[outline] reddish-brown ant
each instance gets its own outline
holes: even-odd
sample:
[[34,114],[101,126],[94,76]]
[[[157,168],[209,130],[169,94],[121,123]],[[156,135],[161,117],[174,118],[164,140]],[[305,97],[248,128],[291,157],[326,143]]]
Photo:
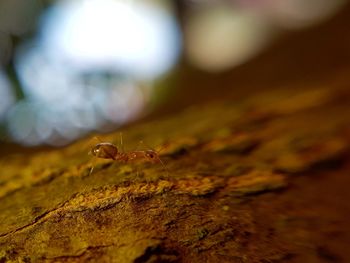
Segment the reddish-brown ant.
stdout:
[[[90,152],[94,157],[105,159],[110,159],[116,161],[124,162],[125,163],[133,161],[144,161],[154,163],[161,163],[165,167],[164,163],[161,160],[158,154],[155,150],[138,150],[127,152],[123,152],[119,151],[117,146],[112,143],[106,142],[100,142],[94,146]],[[93,170],[92,166],[90,173],[91,174]],[[121,146],[122,144],[122,136],[121,138]]]

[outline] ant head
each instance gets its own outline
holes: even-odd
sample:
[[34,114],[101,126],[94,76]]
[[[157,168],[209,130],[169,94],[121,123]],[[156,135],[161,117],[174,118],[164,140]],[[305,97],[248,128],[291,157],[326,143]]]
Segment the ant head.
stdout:
[[115,159],[115,158],[118,154],[118,150],[116,146],[110,143],[100,143],[96,145],[95,145],[90,152],[90,153],[98,158],[111,159]]
[[145,153],[146,158],[154,162],[158,162],[159,160],[159,158],[157,152],[153,150],[146,150]]

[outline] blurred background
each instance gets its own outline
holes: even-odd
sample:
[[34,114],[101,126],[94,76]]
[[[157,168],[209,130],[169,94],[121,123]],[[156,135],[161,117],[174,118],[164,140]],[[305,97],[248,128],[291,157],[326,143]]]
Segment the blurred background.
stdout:
[[194,104],[226,97],[237,98],[255,91],[273,88],[282,88],[296,82],[307,82],[348,67],[350,55],[349,18],[350,10],[346,0],[179,0],[137,0],[0,0],[0,151],[4,152],[16,145],[26,146],[63,146],[92,132],[108,132],[134,121],[170,113]]

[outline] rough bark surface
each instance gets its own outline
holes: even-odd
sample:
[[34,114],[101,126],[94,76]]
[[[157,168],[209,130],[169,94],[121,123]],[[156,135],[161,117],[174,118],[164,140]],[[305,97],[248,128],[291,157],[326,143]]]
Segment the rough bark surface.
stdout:
[[[350,93],[337,87],[302,90],[271,92],[253,96],[243,101],[228,101],[193,108],[167,118],[133,126],[123,131],[125,150],[134,149],[140,140],[160,150],[160,157],[167,165],[147,163],[123,163],[107,160],[95,160],[86,154],[94,142],[88,139],[62,149],[29,155],[9,156],[1,160],[0,209],[0,262],[235,262],[350,262],[348,247],[350,240],[349,224],[350,212],[349,198],[350,172],[349,148],[350,134]],[[119,143],[119,132],[99,138],[104,141]],[[89,174],[92,165],[93,173]]]

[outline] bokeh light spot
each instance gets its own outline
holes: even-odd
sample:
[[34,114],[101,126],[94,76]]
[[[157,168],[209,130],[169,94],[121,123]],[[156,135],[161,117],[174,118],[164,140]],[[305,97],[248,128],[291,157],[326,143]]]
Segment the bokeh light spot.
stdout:
[[78,68],[93,69],[97,67],[124,72],[133,75],[138,78],[154,78],[170,69],[176,61],[180,50],[180,33],[174,18],[164,10],[141,2],[131,2],[111,0],[79,0],[77,1],[63,1],[51,9],[44,18],[41,39],[44,46],[52,55],[59,55],[62,60],[66,60],[72,63]]
[[185,30],[186,36],[186,51],[190,61],[198,67],[211,72],[215,72],[225,70],[243,63],[252,57],[266,45],[270,36],[270,30],[261,18],[243,10],[234,10],[225,6],[216,5],[215,7],[200,9],[188,19]]
[[92,130],[102,131],[119,126],[135,118],[144,112],[151,93],[148,83],[163,74],[173,66],[180,52],[180,35],[174,18],[166,11],[147,2],[129,2],[114,0],[83,0],[71,1],[65,0],[53,5],[42,18],[38,37],[21,45],[16,51],[15,68],[23,89],[25,98],[10,111],[8,122],[9,131],[14,140],[27,145],[47,144],[54,145],[65,145]]

